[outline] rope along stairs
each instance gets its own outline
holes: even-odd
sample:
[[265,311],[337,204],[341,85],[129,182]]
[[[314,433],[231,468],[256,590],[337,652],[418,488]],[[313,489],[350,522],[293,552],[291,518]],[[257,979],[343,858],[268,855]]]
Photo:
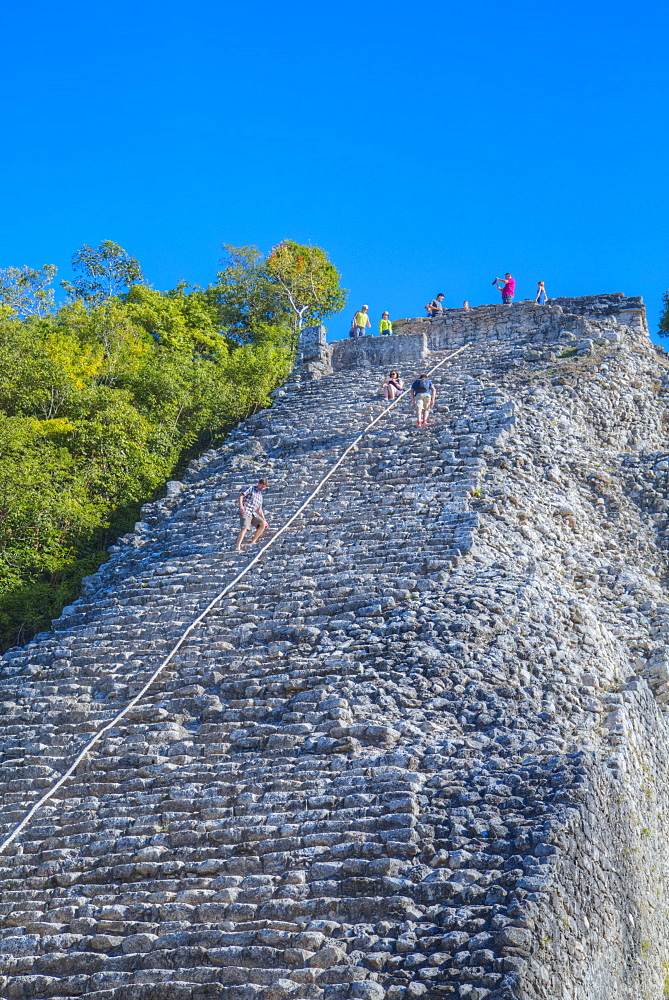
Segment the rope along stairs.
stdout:
[[[355,452],[363,438],[392,410],[402,401],[404,397],[400,396],[385,407],[380,414],[371,420],[345,450],[307,498],[290,517],[259,550],[243,569],[214,597],[200,614],[188,625],[172,648],[139,691],[120,712],[89,739],[63,774],[35,803],[7,837],[0,844],[0,853],[4,852],[16,839],[36,814],[56,793],[75,772],[80,763],[88,756],[95,745],[142,701],[147,692],[156,682],[192,633],[220,603],[226,595],[236,588],[263,557],[292,526],[320,493],[351,453]],[[430,376],[463,351],[462,347],[450,353],[429,370]]]
[[[378,400],[379,372],[369,367],[307,381],[300,370],[275,396],[275,406],[250,418],[155,502],[49,633],[2,657],[0,921],[0,998],[32,1000],[85,996],[94,1000],[434,1000],[536,1000],[570,990],[574,1000],[614,996],[661,987],[661,961],[639,943],[665,940],[653,869],[662,870],[669,799],[660,700],[665,699],[662,636],[669,625],[661,576],[666,532],[651,501],[662,511],[666,453],[662,366],[641,336],[635,312],[587,314],[591,300],[544,313],[528,307],[490,313],[497,326],[468,349],[436,355],[438,404],[430,430],[418,430],[403,402],[388,406]],[[269,519],[282,527],[252,559],[231,552],[237,490],[262,475],[270,478]],[[573,331],[604,341],[585,361],[558,358]],[[506,328],[527,323],[527,343]]]

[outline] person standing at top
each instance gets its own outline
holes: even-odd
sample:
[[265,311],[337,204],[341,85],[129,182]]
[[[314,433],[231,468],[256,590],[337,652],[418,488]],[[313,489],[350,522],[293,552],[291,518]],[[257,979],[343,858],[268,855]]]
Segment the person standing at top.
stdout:
[[[515,290],[515,280],[510,273],[507,272],[504,279],[496,278],[493,283],[497,288],[501,290],[503,304],[511,304],[513,301]],[[500,283],[502,283],[502,287],[500,289]]]
[[379,330],[380,336],[385,336],[393,334],[393,327],[392,322],[389,318],[389,314],[386,310],[385,312],[383,312],[381,320],[379,322]]
[[535,302],[541,305],[546,304],[548,300],[546,291],[544,281],[539,281],[538,284],[537,293],[535,298]]
[[267,479],[261,478],[256,485],[240,492],[238,500],[239,504],[240,528],[236,541],[235,550],[240,553],[244,537],[249,528],[253,526],[256,530],[250,544],[257,542],[268,526],[263,510],[262,492],[268,487]]
[[442,315],[444,310],[443,303],[444,297],[444,293],[438,293],[436,297],[429,303],[425,307],[430,318],[438,317]]
[[351,336],[356,337],[364,336],[368,327],[371,327],[371,323],[368,315],[368,305],[363,305],[361,310],[355,313],[351,330]]
[[422,373],[419,377],[411,386],[411,398],[417,412],[417,426],[427,426],[429,411],[430,407],[434,407],[436,395],[436,388],[426,373]]
[[464,300],[463,305],[463,311],[468,312],[466,311],[471,311],[471,308],[469,304],[468,300]]

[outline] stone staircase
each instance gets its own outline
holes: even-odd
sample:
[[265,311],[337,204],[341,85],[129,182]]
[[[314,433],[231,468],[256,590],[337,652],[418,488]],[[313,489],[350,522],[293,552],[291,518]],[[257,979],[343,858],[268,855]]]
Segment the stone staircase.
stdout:
[[[543,939],[560,906],[559,875],[573,862],[568,827],[595,785],[597,715],[588,710],[581,676],[592,667],[593,650],[582,644],[566,651],[574,624],[552,576],[528,569],[536,546],[521,534],[528,524],[510,498],[491,502],[495,489],[524,489],[519,420],[533,436],[527,390],[537,371],[521,361],[517,341],[470,345],[436,374],[438,404],[429,429],[416,429],[407,397],[381,420],[293,526],[191,635],[140,704],[110,731],[0,858],[0,996],[6,1000],[82,997],[110,1000],[234,1000],[434,998],[594,997],[585,972],[574,973],[573,990],[559,995]],[[142,686],[189,624],[251,558],[234,552],[237,491],[264,475],[271,481],[265,504],[273,528],[284,523],[368,422],[385,406],[377,389],[383,372],[365,368],[310,381],[298,371],[269,409],[241,424],[222,447],[192,465],[187,484],[143,509],[143,518],[49,632],[2,658],[1,829],[5,837],[99,728],[111,721]],[[554,927],[556,949],[574,936]],[[648,525],[636,518],[637,537],[650,537]],[[647,433],[660,434],[659,409]],[[431,354],[429,367],[450,355]]]
[[[391,750],[402,737],[376,699],[397,688],[404,700],[420,705],[400,663],[395,682],[364,662],[369,642],[350,634],[360,620],[381,624],[431,574],[444,573],[468,551],[476,518],[466,502],[477,481],[477,447],[493,443],[510,421],[510,408],[495,387],[470,374],[481,362],[465,357],[441,378],[433,427],[415,429],[408,397],[375,429],[294,528],[210,618],[128,723],[125,719],[32,825],[2,877],[6,880],[6,936],[7,997],[139,995],[136,990],[186,984],[208,996],[316,997],[381,996],[380,970],[406,964],[404,956],[388,954],[389,943],[444,895],[436,886],[417,904],[414,882],[403,872],[420,853],[420,780]],[[6,690],[20,715],[5,751],[4,831],[60,772],[90,733],[126,703],[184,626],[249,557],[232,553],[236,491],[262,474],[269,476],[268,515],[276,525],[287,518],[366,422],[384,406],[377,390],[378,374],[365,372],[347,378],[345,387],[323,383],[287,389],[274,408],[248,422],[177,497],[151,506],[136,531],[49,637],[7,656]],[[365,953],[380,940],[382,950],[367,966],[349,961],[351,949]],[[11,877],[24,881],[29,869],[32,891],[9,889]],[[428,924],[429,937],[441,942],[440,927]],[[384,917],[384,939],[374,931]]]

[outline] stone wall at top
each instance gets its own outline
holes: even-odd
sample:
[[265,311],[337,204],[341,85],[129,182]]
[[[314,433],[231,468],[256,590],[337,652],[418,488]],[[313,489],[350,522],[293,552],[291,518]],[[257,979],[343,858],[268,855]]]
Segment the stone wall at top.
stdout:
[[521,345],[525,350],[528,345],[562,341],[568,346],[608,330],[613,334],[618,323],[627,319],[645,324],[645,313],[641,297],[627,297],[620,293],[556,299],[541,307],[529,300],[507,305],[483,305],[465,312],[460,309],[446,310],[441,318],[398,319],[393,323],[394,335],[387,337],[364,336],[327,343],[324,326],[307,327],[300,333],[299,362],[316,376],[332,372],[367,366],[387,367],[428,358],[430,353],[454,348],[469,343],[499,341]]
[[[388,356],[374,354],[375,337],[338,350],[365,352],[365,362],[330,374],[322,332],[305,336],[302,362],[268,408],[248,419],[150,505],[50,630],[0,659],[0,835],[10,834],[96,733],[100,740],[0,856],[0,997],[4,1000],[636,1000],[661,1000],[669,985],[669,593],[669,384],[665,357],[651,346],[638,301],[602,296],[538,312],[529,304],[491,312],[489,332],[456,354],[425,347],[438,395],[428,428],[417,428],[407,397],[388,411],[378,392]],[[272,528],[285,524],[352,443],[349,455],[309,506],[257,561],[234,551],[238,491],[264,474],[271,483],[264,502]],[[192,622],[245,566],[251,568],[197,626],[131,712],[118,717]],[[400,372],[409,381],[426,361],[404,359]],[[401,334],[378,349],[401,350]]]
[[447,310],[442,317],[434,319],[412,319],[395,321],[394,328],[399,336],[425,332],[428,351],[447,349],[464,343],[487,342],[494,338],[502,341],[553,340],[561,333],[572,333],[575,338],[581,339],[588,330],[592,331],[592,324],[601,324],[605,328],[621,321],[627,316],[641,318],[645,316],[641,297],[628,297],[618,294],[553,299],[546,305],[540,306],[530,300],[517,302],[511,305],[488,305],[476,307],[466,312],[459,310]]

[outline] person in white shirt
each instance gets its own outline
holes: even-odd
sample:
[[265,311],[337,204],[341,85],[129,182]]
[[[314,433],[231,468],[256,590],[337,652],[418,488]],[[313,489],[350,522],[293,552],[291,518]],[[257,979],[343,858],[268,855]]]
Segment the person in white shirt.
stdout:
[[240,529],[236,541],[235,548],[239,553],[246,533],[252,525],[256,530],[250,544],[257,542],[268,526],[263,510],[262,492],[268,487],[267,479],[261,478],[256,485],[240,492],[238,499],[239,503]]

